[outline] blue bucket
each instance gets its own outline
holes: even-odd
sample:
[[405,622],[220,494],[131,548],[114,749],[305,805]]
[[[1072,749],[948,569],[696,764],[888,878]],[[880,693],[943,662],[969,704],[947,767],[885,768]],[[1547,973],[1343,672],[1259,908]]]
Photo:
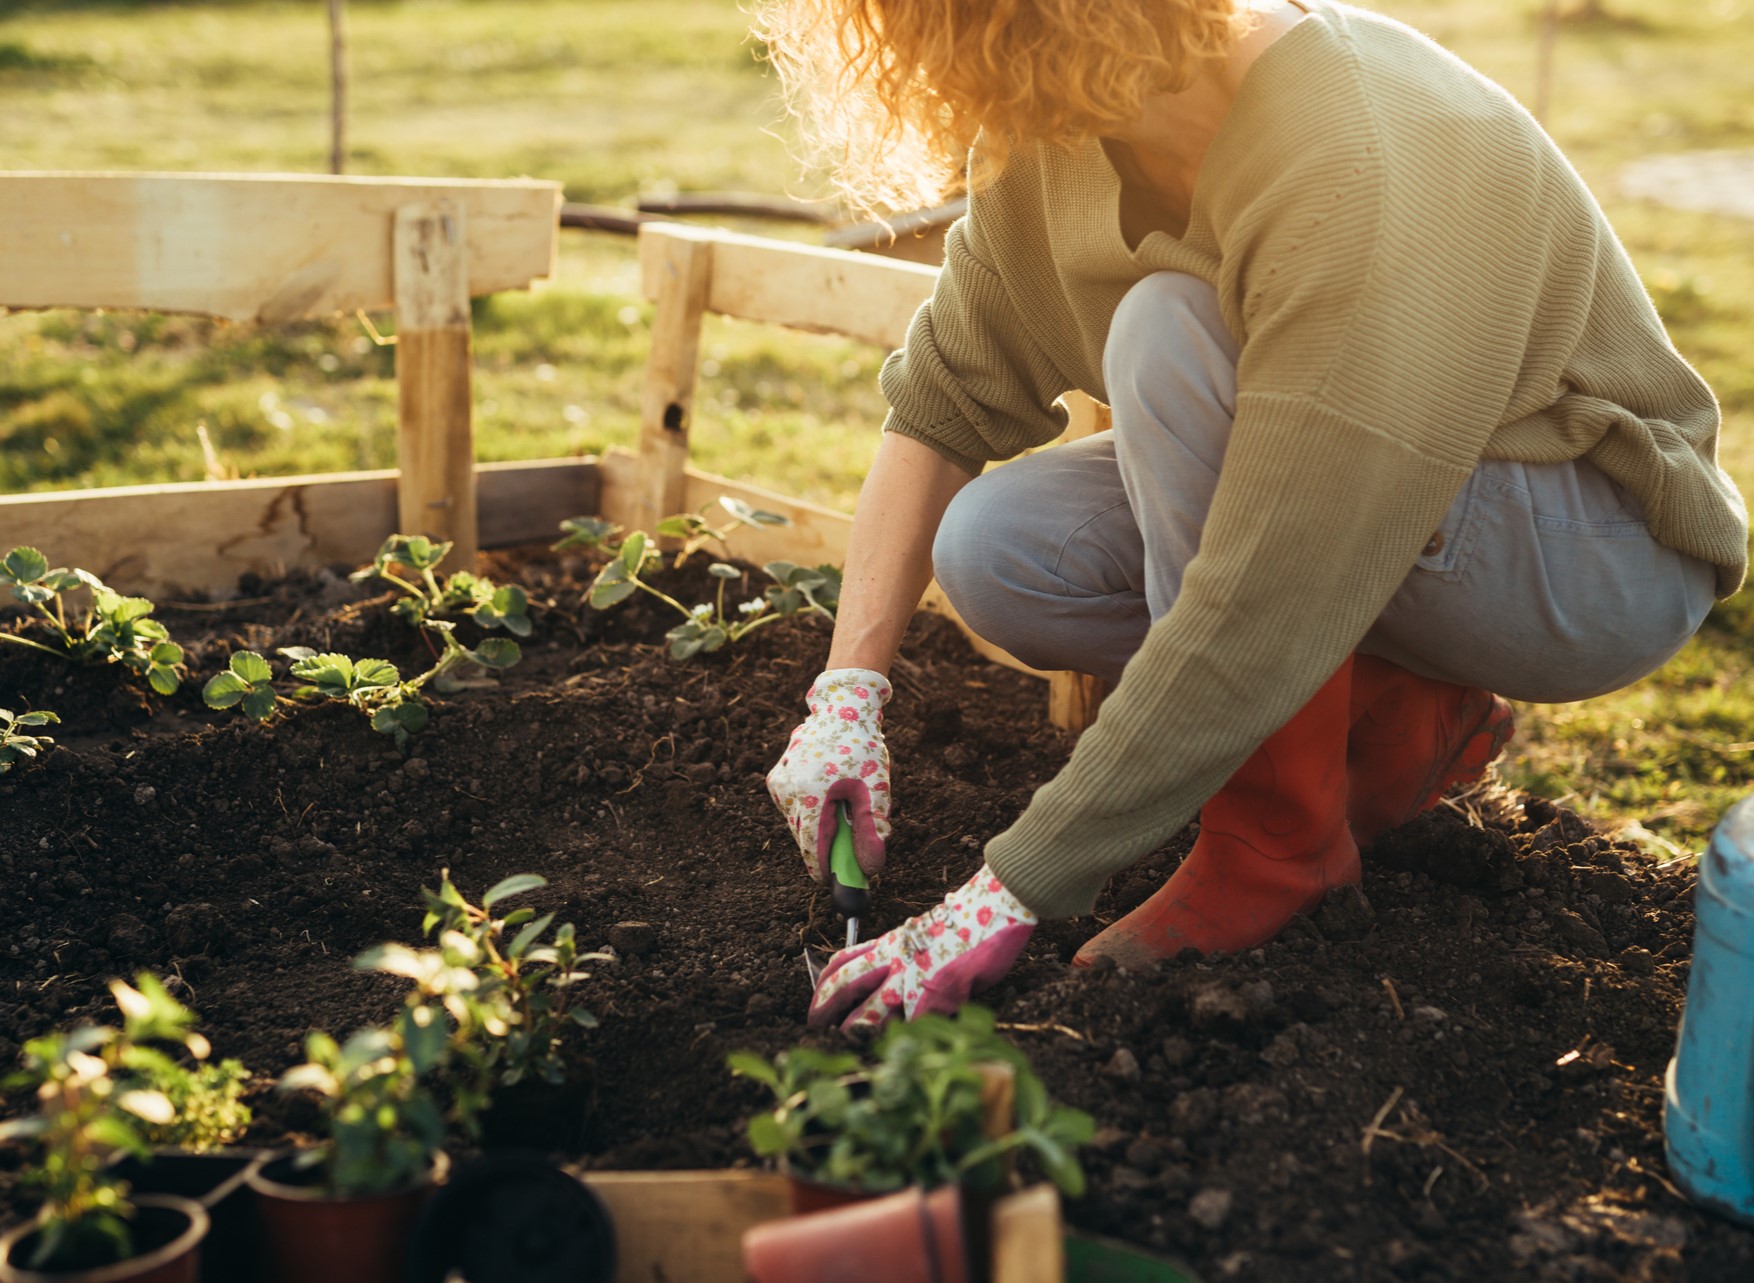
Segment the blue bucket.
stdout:
[[1696,932],[1688,993],[1675,1054],[1667,1069],[1664,1118],[1669,1168],[1676,1181],[1701,1205],[1745,1223],[1754,1224],[1754,797],[1734,805],[1719,824],[1702,861],[1695,900]]

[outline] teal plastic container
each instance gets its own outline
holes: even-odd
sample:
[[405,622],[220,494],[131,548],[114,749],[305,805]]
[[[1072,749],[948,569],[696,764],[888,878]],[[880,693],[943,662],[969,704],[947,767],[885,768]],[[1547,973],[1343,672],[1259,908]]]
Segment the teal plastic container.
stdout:
[[1675,1054],[1667,1070],[1664,1116],[1668,1163],[1677,1182],[1701,1205],[1748,1224],[1754,1224],[1754,797],[1733,806],[1719,824],[1703,859],[1696,893],[1696,933],[1688,993]]

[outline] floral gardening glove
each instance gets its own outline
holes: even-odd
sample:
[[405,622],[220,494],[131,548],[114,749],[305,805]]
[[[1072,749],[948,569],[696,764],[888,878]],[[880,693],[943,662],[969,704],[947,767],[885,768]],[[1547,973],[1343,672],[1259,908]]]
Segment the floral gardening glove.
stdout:
[[816,678],[806,695],[810,716],[794,730],[784,756],[766,777],[770,795],[785,816],[813,879],[822,883],[836,827],[836,802],[846,802],[853,831],[855,854],[860,868],[868,877],[883,869],[886,839],[890,832],[890,757],[881,729],[882,708],[893,692],[888,680],[873,670],[851,668],[826,671]]
[[843,1029],[876,1028],[898,1012],[908,1019],[924,1011],[951,1013],[972,994],[993,984],[1010,968],[1026,944],[1038,920],[984,864],[976,875],[939,905],[869,943],[836,954],[819,978],[807,1020],[812,1027],[822,1027],[842,1018]]

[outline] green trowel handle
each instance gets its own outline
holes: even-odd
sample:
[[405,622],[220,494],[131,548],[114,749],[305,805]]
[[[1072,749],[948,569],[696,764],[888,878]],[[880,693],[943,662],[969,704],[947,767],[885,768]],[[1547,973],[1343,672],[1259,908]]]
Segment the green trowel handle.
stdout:
[[869,911],[870,897],[867,880],[856,859],[852,828],[845,802],[836,802],[837,823],[829,860],[829,879],[833,901],[837,910],[843,917],[856,918],[864,916]]

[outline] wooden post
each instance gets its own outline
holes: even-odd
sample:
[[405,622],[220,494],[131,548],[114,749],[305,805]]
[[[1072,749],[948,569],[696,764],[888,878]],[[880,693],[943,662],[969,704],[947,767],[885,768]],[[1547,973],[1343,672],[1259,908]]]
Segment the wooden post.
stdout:
[[1065,1283],[1064,1237],[1057,1191],[1049,1184],[1035,1186],[1000,1200],[993,1212],[992,1283]]
[[709,295],[714,248],[709,234],[692,234],[685,229],[664,227],[659,235],[653,329],[642,394],[640,439],[641,477],[636,508],[639,524],[649,532],[657,520],[686,510],[686,477],[701,325]]
[[471,342],[465,221],[461,204],[443,200],[408,205],[396,210],[394,225],[394,279],[397,318],[398,434],[398,528],[401,533],[424,534],[455,542],[449,569],[474,569],[478,543],[471,408]]
[[[1049,678],[1049,717],[1052,724],[1075,735],[1080,733],[1096,720],[1100,706],[1110,689],[1109,682],[1082,672],[1064,671],[1053,673]],[[1061,439],[1066,442],[1089,436],[1110,427],[1110,412],[1108,407],[1081,393],[1069,393],[1063,400],[1068,417],[1068,426]]]
[[332,94],[331,149],[330,172],[338,175],[344,173],[346,152],[345,140],[348,91],[347,38],[345,0],[328,0]]

